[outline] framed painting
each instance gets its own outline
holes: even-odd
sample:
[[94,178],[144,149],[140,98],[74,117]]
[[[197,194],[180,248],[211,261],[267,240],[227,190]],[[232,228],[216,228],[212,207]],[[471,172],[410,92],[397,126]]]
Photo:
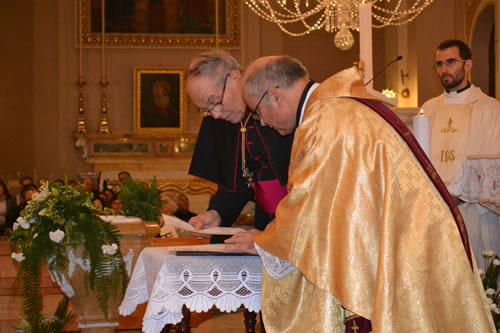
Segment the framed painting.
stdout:
[[[215,47],[216,23],[218,21],[219,47],[240,47],[240,0],[218,0],[218,8],[215,0],[104,0],[105,12],[105,42],[107,46],[121,46],[142,47],[146,46],[159,47],[200,47],[204,48]],[[81,38],[84,45],[98,46],[102,44],[102,0],[79,0],[78,3],[81,28]]]
[[134,68],[134,132],[139,133],[161,134],[162,133],[181,133],[185,130],[186,114],[186,103],[184,88],[184,70],[179,68]]

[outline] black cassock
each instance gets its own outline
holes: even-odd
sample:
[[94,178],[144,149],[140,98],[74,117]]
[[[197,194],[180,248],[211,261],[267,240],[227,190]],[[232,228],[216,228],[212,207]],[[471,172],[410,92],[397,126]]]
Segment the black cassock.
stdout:
[[[247,202],[254,199],[254,193],[252,187],[248,187],[246,180],[242,177],[241,160],[241,139],[240,124],[235,124],[205,116],[202,123],[198,136],[189,172],[190,174],[218,184],[218,190],[208,209],[215,209],[221,217],[221,226],[227,227],[232,225]],[[278,179],[281,185],[286,186],[288,179],[288,170],[293,139],[293,134],[282,136],[270,127],[262,126],[259,121],[250,118],[246,127],[246,165],[253,174],[254,181],[264,181]],[[274,217],[274,213],[270,214],[262,209],[257,201],[255,216],[255,228],[263,230]],[[249,115],[247,110],[245,118]]]

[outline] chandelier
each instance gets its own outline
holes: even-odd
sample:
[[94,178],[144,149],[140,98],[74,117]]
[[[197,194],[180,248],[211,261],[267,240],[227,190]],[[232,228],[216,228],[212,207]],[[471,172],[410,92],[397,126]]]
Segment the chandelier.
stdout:
[[[371,13],[373,20],[372,27],[379,28],[391,25],[401,25],[413,21],[424,9],[434,1],[432,0],[390,0],[266,0],[245,0],[246,4],[260,17],[266,20],[277,24],[282,31],[292,36],[303,36],[313,31],[323,29],[330,33],[335,33],[334,42],[339,49],[346,50],[352,47],[354,40],[351,30],[359,30],[359,3],[367,3],[371,5]],[[289,27],[296,28],[297,32],[291,31]],[[405,2],[413,2],[411,5]]]

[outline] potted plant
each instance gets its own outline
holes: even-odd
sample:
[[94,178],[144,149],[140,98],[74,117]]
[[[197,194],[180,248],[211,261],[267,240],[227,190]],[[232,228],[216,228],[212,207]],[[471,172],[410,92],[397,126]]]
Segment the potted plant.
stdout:
[[160,224],[159,217],[161,214],[161,208],[166,201],[162,201],[158,189],[156,181],[156,177],[154,177],[152,183],[148,186],[141,182],[135,182],[130,177],[126,177],[126,181],[125,184],[120,185],[120,190],[118,197],[123,203],[123,212],[128,216],[134,216],[140,218],[145,221],[153,221]]
[[[120,293],[124,294],[128,281],[128,277],[123,258],[120,252],[119,230],[109,222],[104,221],[98,217],[99,209],[91,203],[92,196],[84,191],[84,187],[61,186],[55,182],[42,187],[22,212],[14,226],[9,238],[12,250],[12,259],[20,265],[16,282],[22,285],[23,294],[24,332],[44,332],[45,319],[41,313],[41,301],[39,293],[41,268],[46,267],[50,274],[60,283],[68,280],[68,264],[72,265],[72,261],[76,253],[82,257],[78,259],[87,269],[83,270],[83,284],[86,294],[94,293],[100,309],[107,319],[108,313],[108,301]],[[62,287],[63,291],[71,293],[71,286]]]

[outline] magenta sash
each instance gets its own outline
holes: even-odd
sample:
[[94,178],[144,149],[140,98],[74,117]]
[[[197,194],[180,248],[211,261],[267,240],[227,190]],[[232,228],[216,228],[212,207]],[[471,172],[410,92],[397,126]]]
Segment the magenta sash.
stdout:
[[273,179],[275,180],[258,181],[253,184],[253,188],[257,204],[258,204],[260,208],[271,215],[275,213],[276,208],[279,203],[287,194],[287,189],[286,185],[281,185],[278,179]]

